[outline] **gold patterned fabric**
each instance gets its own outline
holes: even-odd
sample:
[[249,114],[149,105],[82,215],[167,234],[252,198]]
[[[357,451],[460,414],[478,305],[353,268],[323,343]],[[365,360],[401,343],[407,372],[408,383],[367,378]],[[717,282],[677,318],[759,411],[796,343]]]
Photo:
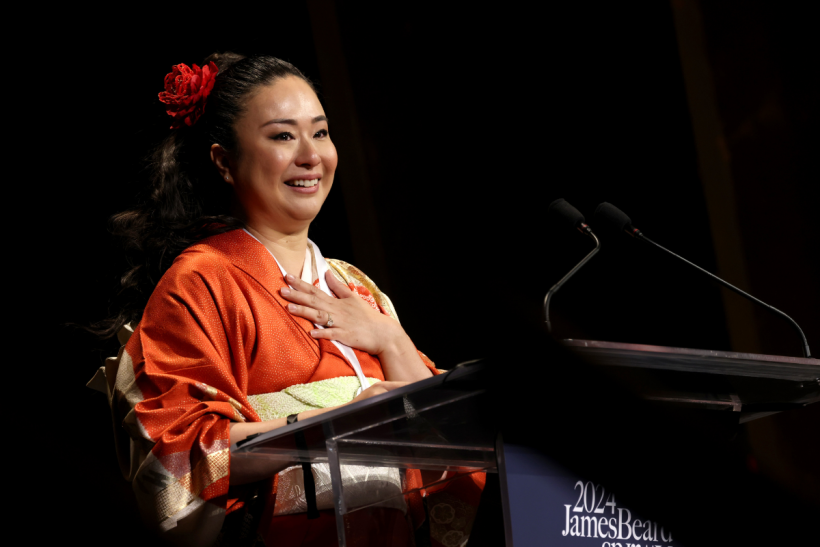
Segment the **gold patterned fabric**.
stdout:
[[333,259],[327,259],[328,266],[338,279],[347,284],[349,288],[355,292],[373,307],[377,310],[399,321],[399,319],[391,300],[382,292],[378,288],[372,280],[360,270],[354,266],[344,261]]

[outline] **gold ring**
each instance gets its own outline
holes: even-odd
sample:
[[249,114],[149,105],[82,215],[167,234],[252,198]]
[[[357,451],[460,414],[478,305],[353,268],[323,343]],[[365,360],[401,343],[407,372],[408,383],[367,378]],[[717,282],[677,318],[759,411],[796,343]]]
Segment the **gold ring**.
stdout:
[[333,325],[333,320],[329,313],[328,315],[328,320],[326,323],[326,327],[332,327]]

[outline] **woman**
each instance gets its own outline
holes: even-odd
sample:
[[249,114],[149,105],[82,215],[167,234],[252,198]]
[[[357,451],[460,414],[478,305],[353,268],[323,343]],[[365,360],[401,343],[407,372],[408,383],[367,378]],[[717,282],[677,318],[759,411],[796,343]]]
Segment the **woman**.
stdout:
[[[310,82],[293,65],[269,56],[212,55],[203,67],[179,65],[167,76],[160,98],[172,119],[171,133],[153,154],[151,195],[144,206],[114,217],[115,230],[138,255],[135,266],[123,277],[123,285],[138,296],[107,328],[109,335],[117,331],[124,345],[116,359],[109,360],[105,368],[116,428],[120,421],[129,438],[118,442],[123,472],[132,481],[144,519],[170,541],[196,545],[229,543],[240,536],[259,537],[268,545],[336,545],[333,511],[322,510],[318,519],[309,519],[298,499],[300,467],[283,465],[262,476],[245,476],[232,466],[229,446],[242,440],[439,373],[430,360],[416,349],[400,325],[390,300],[361,271],[342,261],[325,259],[307,234],[332,186],[338,158],[328,130],[328,120]],[[407,497],[408,502],[371,511],[350,544],[413,544],[407,518],[417,527],[425,517],[418,499]],[[467,512],[477,504],[478,483],[468,494]],[[406,485],[421,485],[418,471],[406,472]],[[448,537],[461,543],[469,531],[469,514],[464,535]]]

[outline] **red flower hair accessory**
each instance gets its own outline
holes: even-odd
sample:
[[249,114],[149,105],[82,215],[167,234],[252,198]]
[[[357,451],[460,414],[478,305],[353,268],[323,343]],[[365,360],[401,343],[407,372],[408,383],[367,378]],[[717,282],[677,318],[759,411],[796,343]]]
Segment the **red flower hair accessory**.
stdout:
[[218,69],[215,63],[211,62],[202,68],[195,64],[192,69],[185,64],[174,65],[172,72],[166,75],[164,80],[165,90],[158,94],[160,101],[168,106],[165,112],[174,119],[171,129],[175,129],[184,125],[191,126],[196,122],[203,113],[207,98],[213,88]]

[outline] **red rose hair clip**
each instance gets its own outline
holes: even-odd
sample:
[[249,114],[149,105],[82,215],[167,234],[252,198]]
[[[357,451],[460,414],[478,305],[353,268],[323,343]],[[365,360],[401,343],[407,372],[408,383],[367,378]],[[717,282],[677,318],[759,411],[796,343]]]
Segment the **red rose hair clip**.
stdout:
[[211,61],[207,66],[201,68],[194,64],[192,69],[185,64],[174,65],[172,72],[166,75],[164,81],[165,91],[159,93],[159,100],[167,106],[166,113],[173,118],[171,129],[175,129],[184,125],[191,126],[196,122],[203,113],[207,98],[213,88],[218,67]]

